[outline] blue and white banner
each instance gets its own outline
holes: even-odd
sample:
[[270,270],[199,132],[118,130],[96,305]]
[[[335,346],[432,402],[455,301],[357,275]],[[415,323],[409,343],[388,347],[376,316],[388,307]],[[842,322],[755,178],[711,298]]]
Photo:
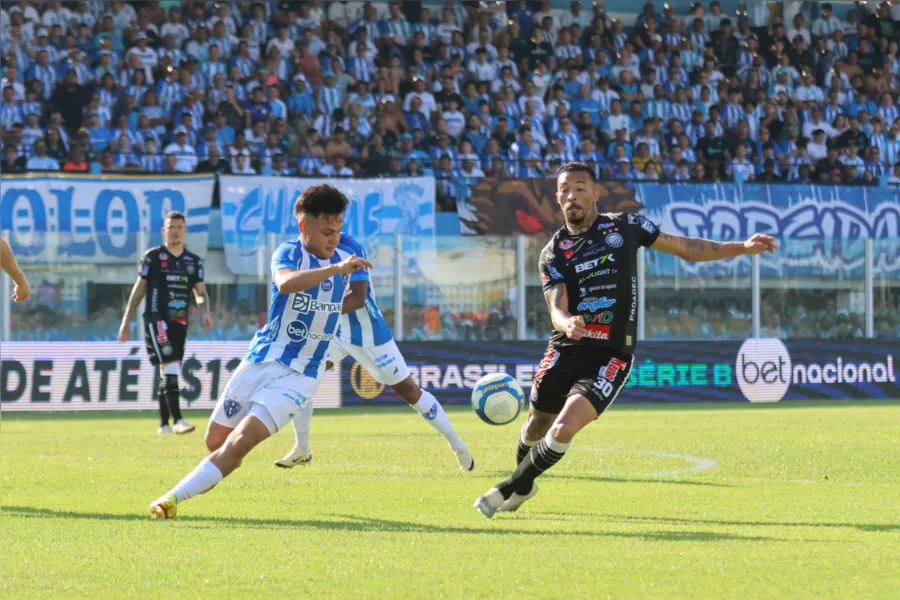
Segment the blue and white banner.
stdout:
[[[892,188],[810,185],[773,185],[746,183],[741,185],[731,184],[635,184],[636,199],[646,206],[643,214],[671,233],[720,241],[743,241],[755,233],[767,233],[779,239],[781,247],[776,255],[761,255],[761,270],[764,275],[862,275],[866,239],[873,239],[873,259],[876,273],[900,271],[900,188]],[[747,256],[714,263],[687,263],[679,260],[679,269],[690,274],[748,274],[750,262]],[[670,274],[676,268],[674,259],[653,252],[655,274]]]
[[186,214],[187,230],[186,247],[204,257],[207,251],[209,215],[215,178],[210,175],[165,177],[62,175],[3,176],[0,198],[0,230],[8,231],[9,241],[18,259],[25,264],[110,264],[136,262],[147,248],[161,244],[164,215],[172,210]]
[[292,179],[266,177],[221,176],[220,180],[223,238],[227,266],[235,274],[267,274],[272,247],[298,236],[297,223],[293,215],[294,201],[303,190],[315,184],[327,183],[338,187],[351,201],[345,217],[343,230],[366,244],[371,254],[376,254],[374,246],[392,234],[433,237],[435,229],[435,182],[433,177],[398,179]]

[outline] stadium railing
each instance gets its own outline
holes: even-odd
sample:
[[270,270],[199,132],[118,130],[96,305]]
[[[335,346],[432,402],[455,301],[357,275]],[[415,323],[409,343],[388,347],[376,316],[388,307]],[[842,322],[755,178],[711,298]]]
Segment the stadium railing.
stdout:
[[[900,238],[868,240],[786,240],[775,256],[737,259],[720,265],[696,264],[642,249],[638,272],[640,340],[733,340],[751,337],[777,337],[785,339],[900,338]],[[367,240],[373,261],[372,286],[386,320],[399,340],[541,340],[550,333],[550,322],[535,265],[547,236],[494,237],[490,236],[416,238],[399,236],[380,236]],[[17,341],[89,341],[114,340],[146,240],[134,239],[134,254],[103,263],[79,261],[60,252],[22,258],[33,287],[33,297],[23,304],[11,304],[8,278],[2,278],[2,339]],[[265,321],[270,295],[267,261],[261,261],[256,275],[235,275],[227,270],[221,248],[207,253],[206,276],[216,327],[206,333],[194,322],[190,340],[248,340]],[[58,233],[47,233],[45,248],[61,247]],[[132,323],[132,340],[141,338],[140,326]]]

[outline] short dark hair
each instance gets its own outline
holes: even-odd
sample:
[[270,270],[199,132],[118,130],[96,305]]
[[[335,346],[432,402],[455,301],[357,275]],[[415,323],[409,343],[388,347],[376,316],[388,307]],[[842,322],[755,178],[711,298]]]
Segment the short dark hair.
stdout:
[[327,184],[318,184],[306,188],[297,199],[294,206],[294,214],[298,221],[306,214],[317,217],[328,216],[336,216],[342,214],[346,209],[349,203],[348,199],[339,189]]
[[557,177],[568,172],[583,172],[588,174],[592,182],[596,182],[596,175],[593,169],[585,162],[573,161],[565,164],[560,167],[557,172]]
[[182,212],[176,211],[171,211],[165,215],[164,220],[181,220],[182,222],[186,222],[185,216]]

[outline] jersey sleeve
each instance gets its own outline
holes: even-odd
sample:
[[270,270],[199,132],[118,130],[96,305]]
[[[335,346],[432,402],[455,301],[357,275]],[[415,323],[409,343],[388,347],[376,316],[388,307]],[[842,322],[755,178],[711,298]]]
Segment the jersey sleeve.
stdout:
[[194,276],[194,280],[193,284],[202,283],[204,280],[204,265],[203,261],[200,257],[196,257],[196,270]]
[[153,253],[149,251],[144,254],[139,267],[139,276],[145,281],[149,279],[151,271],[153,260]]
[[627,214],[627,221],[629,229],[636,233],[640,246],[648,247],[652,245],[660,235],[660,229],[655,223],[639,215]]
[[[349,282],[358,281],[363,281],[370,282],[370,275],[367,269],[359,269],[350,275]],[[368,260],[368,255],[364,248],[361,245],[353,249],[353,253],[361,258]]]
[[298,270],[302,261],[303,253],[301,245],[296,243],[285,243],[278,247],[272,256],[271,269],[273,274],[279,270],[284,269]]
[[539,265],[539,272],[543,290],[545,291],[556,285],[564,282],[563,276],[559,270],[560,267],[556,256],[552,249],[552,241],[551,244],[544,248],[540,256]]

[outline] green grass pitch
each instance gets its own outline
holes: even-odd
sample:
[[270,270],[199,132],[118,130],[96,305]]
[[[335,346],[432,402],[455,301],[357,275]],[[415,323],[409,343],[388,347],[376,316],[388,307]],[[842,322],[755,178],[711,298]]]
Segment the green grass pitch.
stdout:
[[615,407],[579,436],[564,460],[541,480],[541,493],[518,513],[483,519],[472,507],[473,500],[511,470],[519,425],[489,428],[467,410],[450,410],[450,416],[476,456],[478,472],[461,475],[445,442],[409,408],[318,411],[312,422],[313,465],[283,471],[271,465],[294,441],[289,430],[262,444],[235,474],[209,493],[180,505],[176,520],[150,521],[144,506],[168,489],[206,455],[201,436],[207,414],[191,413],[199,432],[183,437],[157,437],[152,414],[3,415],[0,449],[2,571],[0,597],[207,598],[287,597],[292,598],[899,598],[900,583],[900,402],[787,403],[768,405]]

